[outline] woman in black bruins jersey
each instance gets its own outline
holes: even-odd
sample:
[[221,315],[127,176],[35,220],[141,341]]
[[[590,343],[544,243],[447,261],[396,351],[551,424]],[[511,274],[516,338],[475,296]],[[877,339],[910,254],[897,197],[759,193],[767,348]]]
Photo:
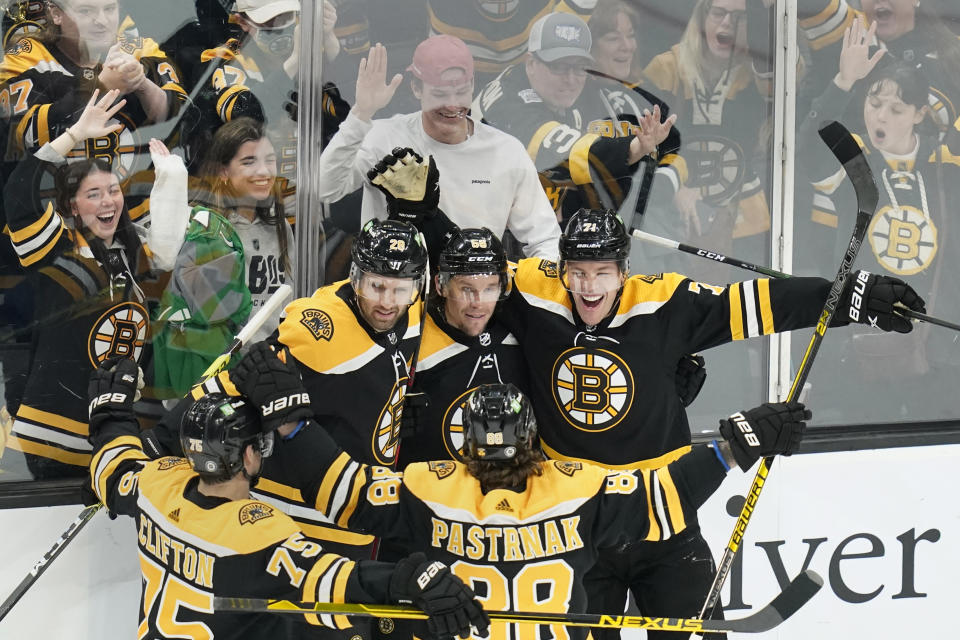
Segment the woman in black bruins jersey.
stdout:
[[[157,141],[150,143],[159,172],[155,190],[154,224],[144,232],[145,245],[129,216],[117,176],[103,160],[85,160],[64,165],[57,174],[56,202],[43,206],[37,197],[40,175],[48,164],[58,164],[76,143],[113,132],[120,126],[107,124],[124,103],[113,90],[99,99],[96,91],[75,124],[50,143],[21,161],[11,176],[4,193],[9,238],[29,278],[36,303],[31,365],[8,447],[22,452],[33,478],[84,476],[92,448],[87,440],[87,404],[84,392],[88,373],[106,358],[118,355],[140,360],[149,333],[144,286],[155,278],[155,270],[170,269],[183,236],[189,210],[160,205],[168,201],[163,174],[170,166],[185,173],[182,163]],[[14,463],[9,450],[3,461],[8,470]]]

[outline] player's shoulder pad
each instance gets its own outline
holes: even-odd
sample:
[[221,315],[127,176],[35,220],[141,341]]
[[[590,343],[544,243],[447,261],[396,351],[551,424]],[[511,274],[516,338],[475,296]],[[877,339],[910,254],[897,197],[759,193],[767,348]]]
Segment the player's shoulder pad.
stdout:
[[530,479],[528,487],[529,497],[527,508],[534,513],[549,509],[557,500],[557,496],[562,496],[567,500],[587,500],[601,491],[605,483],[609,470],[592,464],[574,461],[551,460],[543,466],[543,474]]
[[526,298],[534,298],[550,307],[557,305],[570,309],[571,305],[569,296],[561,281],[557,263],[549,260],[538,258],[524,258],[519,261],[513,281],[513,287]]
[[375,344],[359,323],[353,311],[345,301],[336,294],[338,289],[349,282],[343,281],[319,288],[312,296],[295,300],[284,309],[286,316],[278,328],[278,341],[289,348],[291,354],[300,363],[318,372],[323,373],[365,353]]
[[189,461],[185,458],[174,456],[165,456],[152,461],[151,463],[156,470],[161,472],[168,471],[172,469],[183,468],[190,469]]
[[456,469],[456,463],[453,461],[431,461],[426,463],[428,471],[436,475],[437,480],[442,480],[451,476]]
[[216,532],[214,542],[233,549],[242,554],[252,553],[272,544],[282,541],[300,531],[293,520],[277,507],[264,502],[250,499],[230,502],[222,507],[230,507],[226,513],[216,515],[222,520]]
[[629,313],[640,305],[655,305],[660,306],[670,300],[681,285],[687,278],[681,274],[671,273],[663,273],[651,275],[632,275],[625,282],[617,315]]
[[437,325],[432,316],[428,314],[424,326],[424,332],[422,338],[418,359],[418,371],[426,370],[424,366],[432,356],[439,354],[450,347],[458,343]]

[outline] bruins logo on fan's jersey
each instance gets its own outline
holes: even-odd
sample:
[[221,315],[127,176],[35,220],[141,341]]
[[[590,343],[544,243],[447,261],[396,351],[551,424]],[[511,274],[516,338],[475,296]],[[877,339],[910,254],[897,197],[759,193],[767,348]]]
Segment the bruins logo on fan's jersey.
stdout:
[[148,316],[146,311],[139,303],[127,302],[115,306],[104,313],[93,325],[88,340],[88,353],[91,363],[95,368],[109,357],[118,356],[139,360],[147,336]]
[[21,39],[6,49],[6,54],[12,56],[27,54],[31,52],[33,47],[32,43],[30,39]]
[[478,386],[469,389],[454,400],[450,405],[444,415],[442,423],[442,434],[445,448],[454,460],[464,461],[463,454],[463,449],[465,445],[465,431],[463,419],[463,415],[469,396]]
[[378,464],[388,466],[392,464],[397,452],[399,428],[403,402],[405,396],[407,378],[403,377],[394,384],[388,401],[382,410],[376,424],[371,445],[372,452]]
[[687,164],[691,169],[688,185],[699,190],[704,202],[715,205],[722,205],[738,194],[744,181],[746,173],[746,162],[745,155],[740,145],[728,138],[718,135],[702,134],[689,137],[683,147],[683,157],[695,159]]
[[622,359],[610,351],[592,348],[574,347],[563,352],[555,362],[552,373],[554,399],[561,412],[570,424],[583,431],[594,432],[605,431],[619,424],[630,409],[635,393],[634,383],[631,371]]
[[318,309],[305,309],[301,315],[300,323],[306,327],[317,341],[323,339],[329,342],[333,338],[334,328],[333,321],[327,313]]
[[440,480],[450,476],[454,471],[456,467],[452,461],[430,461],[428,465],[429,470],[435,473]]
[[868,230],[868,236],[874,255],[879,263],[888,271],[903,276],[912,275],[924,270],[931,264],[938,249],[938,230],[932,220],[919,209],[907,205],[896,209],[888,205],[881,208],[874,216]]
[[266,504],[258,502],[253,502],[242,507],[239,513],[239,521],[241,525],[248,524],[252,524],[256,522],[274,516],[274,508]]

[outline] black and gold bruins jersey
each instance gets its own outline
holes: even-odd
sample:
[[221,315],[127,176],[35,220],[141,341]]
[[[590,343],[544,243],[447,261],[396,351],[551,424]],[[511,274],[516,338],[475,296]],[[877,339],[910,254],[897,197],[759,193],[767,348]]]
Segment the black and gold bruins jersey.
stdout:
[[524,258],[519,264],[512,293],[504,308],[503,319],[519,338],[529,366],[531,398],[536,409],[542,445],[549,458],[586,460],[613,468],[657,468],[689,452],[691,439],[686,414],[674,387],[676,362],[684,355],[729,342],[814,325],[832,283],[820,278],[760,279],[736,283],[723,287],[704,284],[675,273],[629,276],[612,314],[595,327],[587,327],[578,316],[552,262]]
[[[61,134],[73,123],[82,111],[92,90],[96,88],[99,68],[85,68],[77,65],[52,44],[45,44],[36,38],[23,38],[7,48],[0,69],[0,104],[10,119],[11,134],[6,151],[6,159],[16,159],[37,149]],[[119,124],[123,127],[105,137],[82,141],[67,157],[99,157],[112,164],[122,179],[130,174],[136,152],[146,144],[133,132],[148,119],[139,100],[135,95],[128,95],[126,104],[109,124]],[[138,36],[132,25],[126,24],[119,41],[124,51],[141,61],[148,79],[158,85],[167,95],[169,107],[168,117],[173,117],[187,97],[174,67],[154,40]]]
[[[396,457],[401,413],[409,369],[419,334],[419,315],[423,306],[418,302],[399,318],[394,330],[376,334],[361,318],[352,301],[352,288],[348,280],[320,288],[311,297],[298,299],[287,306],[285,318],[278,328],[278,342],[288,348],[310,395],[315,418],[338,444],[362,463],[392,465]],[[254,490],[254,495],[282,508],[308,535],[324,540],[328,547],[350,557],[368,557],[373,537],[344,530],[316,511],[305,509],[302,495],[292,486],[291,471],[278,456],[266,459],[262,475]],[[211,392],[240,395],[225,372],[194,388],[191,394],[194,399]],[[175,431],[179,428],[179,417],[189,405],[182,401],[161,424],[167,433],[160,436],[172,451],[180,449]]]
[[[28,36],[7,47],[0,69],[0,109],[7,127],[5,148],[0,151],[5,162],[11,163],[33,152],[62,134],[78,118],[97,83],[99,68],[79,67],[53,44],[45,44],[39,39]],[[147,123],[148,118],[137,95],[125,95],[126,105],[107,123],[121,126],[106,136],[80,141],[67,155],[68,161],[95,157],[109,163],[120,179],[127,196],[130,216],[134,221],[147,222],[149,212],[148,198],[153,176],[143,163],[148,140],[143,139],[137,128]],[[147,79],[158,85],[167,95],[168,118],[174,118],[187,98],[174,66],[154,40],[140,37],[129,19],[121,26],[120,41],[124,51],[139,60],[144,67]],[[54,176],[49,173],[42,176],[39,191],[46,200],[55,197]]]
[[[214,614],[213,598],[217,596],[300,599],[311,602],[376,602],[384,600],[390,565],[379,563],[357,563],[325,551],[319,542],[303,535],[295,523],[276,507],[254,499],[232,500],[204,495],[198,489],[198,477],[185,458],[165,457],[151,462],[140,448],[137,423],[113,422],[98,428],[94,434],[95,454],[89,471],[94,492],[112,513],[127,515],[135,520],[142,580],[139,638],[177,637],[203,639],[270,639],[285,637],[287,627],[284,617],[266,614]],[[342,629],[352,626],[345,616],[307,616],[297,619],[311,624]],[[363,587],[358,574],[364,574]]]
[[587,21],[596,4],[596,0],[429,0],[428,7],[431,35],[446,34],[459,37],[467,44],[474,58],[476,71],[488,77],[501,71],[509,65],[518,63],[527,50],[529,32],[535,22],[547,14],[558,11],[575,14]]
[[[8,193],[7,226],[3,229],[27,273],[34,300],[34,317],[32,362],[8,447],[68,465],[80,476],[89,463],[91,447],[87,440],[87,381],[92,370],[108,357],[122,356],[140,360],[149,336],[149,318],[140,285],[152,279],[148,248],[142,247],[132,253],[110,248],[107,255],[109,264],[101,264],[94,256],[84,237],[66,226],[60,214],[50,204],[39,214],[31,207],[29,191]],[[32,154],[18,165],[12,180],[19,184],[30,183],[24,176],[37,175],[43,163]]]
[[[844,32],[858,18],[866,20],[865,12],[853,8],[847,0],[798,0],[797,9],[800,27],[809,42],[812,60],[811,68],[804,81],[805,91],[811,98],[820,95],[831,82],[836,73]],[[914,66],[929,82],[929,108],[943,131],[960,125],[960,80],[955,69],[951,69],[937,54],[935,42],[925,30],[913,29],[894,40],[882,43],[888,54],[878,63],[882,65],[897,60]],[[857,110],[853,109],[850,114],[857,118]]]
[[[657,470],[611,470],[575,461],[547,461],[542,464],[542,474],[530,476],[522,490],[493,489],[483,493],[479,480],[468,472],[466,465],[455,461],[435,461],[410,464],[403,473],[355,463],[315,425],[309,424],[293,441],[280,443],[278,454],[288,467],[302,470],[298,486],[309,503],[343,525],[385,537],[413,551],[423,551],[432,559],[440,560],[472,587],[485,609],[551,612],[585,611],[586,601],[582,578],[597,558],[597,548],[612,546],[629,539],[665,541],[696,521],[695,511],[720,485],[726,473],[710,447],[700,446],[681,460]],[[586,630],[558,627],[548,630],[556,638],[584,638]],[[491,626],[492,638],[504,638],[509,631],[499,622]],[[536,637],[547,637],[545,629],[536,630]]]
[[661,146],[663,152],[656,165],[652,158],[645,158],[635,165],[628,164],[629,149],[633,130],[645,110],[659,104],[664,118],[669,112],[669,106],[641,88],[632,88],[605,78],[589,76],[580,97],[572,107],[561,113],[549,108],[530,85],[523,65],[515,65],[505,70],[485,87],[473,102],[473,112],[486,122],[516,137],[524,143],[541,177],[541,181],[555,211],[561,214],[563,222],[580,207],[619,209],[624,203],[634,182],[642,183],[646,172],[653,172],[670,186],[670,197],[687,178],[684,160],[673,152],[676,146],[675,132]]
[[512,383],[525,392],[527,388],[526,367],[518,341],[497,319],[496,312],[487,325],[486,330],[473,338],[447,323],[437,304],[432,304],[424,328],[424,334],[417,361],[413,392],[425,393],[429,399],[429,405],[420,411],[416,435],[403,434],[399,468],[405,468],[410,462],[452,459],[459,459],[464,442],[463,409],[472,391],[482,384]]
[[305,386],[311,397],[315,417],[341,446],[359,461],[370,464],[392,465],[395,461],[400,414],[410,365],[419,337],[419,323],[423,305],[418,301],[400,316],[394,328],[380,333],[373,331],[361,317],[353,301],[353,289],[347,280],[318,289],[312,297],[295,300],[285,309],[286,317],[278,327],[278,342],[288,348],[301,373]]
[[698,190],[704,202],[714,207],[729,207],[735,214],[732,231],[732,238],[752,236],[768,231],[770,227],[770,214],[762,183],[754,168],[761,124],[767,119],[769,103],[761,93],[758,79],[747,63],[725,70],[713,87],[708,87],[699,79],[685,77],[678,63],[679,45],[655,57],[645,69],[645,75],[666,97],[678,118],[675,126],[682,134],[681,154],[689,171],[686,186]]

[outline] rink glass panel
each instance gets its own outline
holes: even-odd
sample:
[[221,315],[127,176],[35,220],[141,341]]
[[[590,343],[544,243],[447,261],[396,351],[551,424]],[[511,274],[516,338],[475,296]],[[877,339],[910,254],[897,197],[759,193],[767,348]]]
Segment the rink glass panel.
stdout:
[[[657,173],[639,195],[628,189],[639,176],[629,176],[620,184],[623,201],[600,201],[619,210],[627,224],[673,239],[763,265],[784,266],[775,231],[791,219],[793,234],[783,239],[795,273],[833,278],[855,214],[847,186],[841,186],[834,199],[836,226],[817,224],[814,188],[800,155],[820,142],[788,144],[784,152],[794,160],[793,188],[776,189],[775,140],[784,127],[774,95],[779,75],[771,72],[758,85],[749,57],[742,54],[733,24],[745,19],[734,1],[720,0],[701,12],[706,36],[735,51],[729,62],[703,64],[705,80],[699,91],[688,91],[681,82],[669,88],[670,51],[681,42],[689,20],[698,13],[695,1],[629,0],[629,29],[614,17],[615,33],[595,33],[595,57],[617,57],[620,67],[607,67],[606,100],[585,100],[582,115],[584,129],[602,135],[630,135],[620,108],[638,95],[636,85],[678,112],[679,154],[686,163],[687,188],[698,192],[695,220],[679,213],[669,177]],[[960,380],[956,333],[922,324],[913,336],[877,337],[859,325],[829,331],[810,379],[814,424],[897,423],[954,419],[957,413],[951,392]],[[341,51],[335,60],[322,62],[320,78],[335,85],[346,105],[353,103],[357,65],[371,43],[382,42],[389,50],[390,75],[405,72],[417,44],[431,33],[430,24],[448,24],[465,39],[481,34],[498,53],[499,62],[477,66],[475,97],[509,61],[523,66],[522,49],[533,16],[527,2],[446,1],[410,0],[336,0]],[[952,321],[960,320],[952,270],[957,224],[942,219],[942,202],[953,203],[956,165],[941,159],[920,167],[927,193],[926,204],[899,202],[901,214],[881,210],[856,266],[903,277],[928,299],[928,312]],[[94,342],[88,328],[78,332],[70,322],[85,311],[64,306],[54,319],[34,316],[33,287],[9,246],[4,250],[0,358],[7,407],[15,410],[30,371],[40,366],[51,380],[44,400],[53,408],[64,391],[59,376],[85,380],[92,366],[64,367],[57,362],[37,363],[33,357],[38,326],[60,327],[61,338]],[[200,54],[235,34],[217,0],[153,2],[130,0],[120,5],[121,22],[128,14],[144,36],[155,41],[171,60],[186,94],[195,96]],[[693,431],[714,430],[717,418],[767,399],[783,366],[767,338],[715,348],[705,353],[709,375],[699,398],[688,410]],[[176,153],[191,156],[188,109],[162,123],[129,128],[118,138],[121,148],[112,154],[131,208],[143,201],[151,182],[147,141],[153,136],[168,140]],[[685,254],[668,252],[636,243],[631,258],[632,273],[679,272],[715,286],[756,276]],[[346,236],[356,230],[360,201],[356,195],[314,211],[334,216],[323,224],[331,241],[324,256],[326,282],[345,274]],[[808,78],[831,77],[834,60],[815,55],[804,33],[800,33],[798,58],[802,61],[794,128],[799,136],[817,84]],[[3,191],[31,189],[46,203],[54,196],[52,176],[32,184],[7,182],[18,157],[4,133]],[[407,76],[391,103],[377,114],[379,118],[420,109]],[[287,196],[296,200],[296,149],[274,141],[285,172],[292,169]],[[30,479],[20,464],[6,469],[16,452],[7,451],[0,482]],[[800,330],[792,338],[793,361],[784,368],[791,373],[810,336]],[[4,25],[8,28],[21,10],[29,18],[37,3],[12,2]],[[863,131],[862,113],[852,108],[838,118],[854,132]],[[298,114],[320,129],[320,100]],[[145,288],[148,315],[156,311],[160,288]],[[6,116],[16,107],[16,96],[7,85]],[[919,182],[903,175],[890,175],[890,187],[898,194],[897,181]],[[943,13],[943,24],[955,29],[957,15]],[[312,260],[305,247],[297,258],[301,265]],[[69,81],[55,99],[76,91]],[[878,174],[882,210],[887,189]],[[10,431],[11,419],[3,413],[4,437]],[[776,72],[796,74],[779,60]],[[617,191],[598,181],[595,192]],[[610,99],[612,91],[621,91],[624,102]],[[881,239],[899,232],[901,243]],[[770,52],[779,35],[768,34]],[[706,89],[720,81],[727,91]],[[610,123],[609,106],[619,117]],[[647,67],[656,81],[640,73]],[[554,167],[536,166],[546,174]],[[445,4],[443,16],[434,9]]]

